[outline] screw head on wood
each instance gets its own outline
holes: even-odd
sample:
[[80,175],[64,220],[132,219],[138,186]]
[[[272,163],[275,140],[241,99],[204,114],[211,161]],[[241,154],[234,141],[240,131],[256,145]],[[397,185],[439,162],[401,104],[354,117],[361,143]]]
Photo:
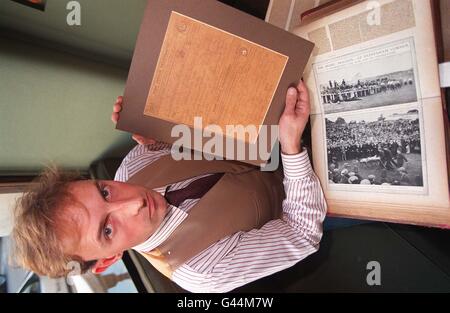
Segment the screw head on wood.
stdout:
[[177,25],[177,27],[178,31],[183,32],[185,32],[187,28],[187,25],[183,23],[181,23]]

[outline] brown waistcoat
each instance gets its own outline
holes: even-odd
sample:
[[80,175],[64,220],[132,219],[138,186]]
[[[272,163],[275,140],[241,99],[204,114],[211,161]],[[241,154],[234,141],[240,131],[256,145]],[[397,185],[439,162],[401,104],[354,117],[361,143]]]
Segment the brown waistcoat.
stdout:
[[141,170],[131,177],[127,182],[147,187],[152,189],[185,180],[199,175],[217,173],[225,173],[219,181],[208,191],[190,211],[188,215],[164,243],[155,249],[146,253],[142,253],[153,266],[170,279],[173,273],[178,267],[216,242],[239,231],[249,231],[262,226],[269,221],[281,217],[282,202],[285,196],[282,180],[282,171],[270,172],[261,172],[259,168],[232,161],[183,160],[175,162],[170,154],[159,159]]

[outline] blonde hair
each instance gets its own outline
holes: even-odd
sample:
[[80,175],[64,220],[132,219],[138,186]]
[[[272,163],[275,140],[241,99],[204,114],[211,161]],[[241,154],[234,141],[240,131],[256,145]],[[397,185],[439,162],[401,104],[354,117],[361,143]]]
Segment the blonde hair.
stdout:
[[17,202],[14,212],[14,225],[12,233],[14,263],[30,270],[37,274],[52,277],[64,277],[74,269],[68,266],[74,261],[79,263],[82,274],[89,269],[96,261],[83,261],[80,257],[73,255],[67,255],[64,251],[62,243],[62,235],[74,235],[68,233],[69,221],[64,215],[65,211],[64,207],[71,202],[71,195],[68,191],[69,183],[84,179],[78,172],[63,172],[55,166],[50,166],[44,170],[31,187]]

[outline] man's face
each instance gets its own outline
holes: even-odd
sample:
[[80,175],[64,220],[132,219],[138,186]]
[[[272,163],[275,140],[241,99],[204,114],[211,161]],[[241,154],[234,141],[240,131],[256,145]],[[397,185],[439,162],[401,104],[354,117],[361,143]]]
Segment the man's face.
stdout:
[[112,181],[79,181],[69,184],[69,191],[76,201],[66,207],[66,214],[77,222],[80,236],[79,242],[74,242],[75,238],[64,238],[63,244],[68,254],[78,255],[86,261],[109,258],[143,242],[151,236],[161,223],[166,213],[168,205],[165,199],[159,193],[141,186]]

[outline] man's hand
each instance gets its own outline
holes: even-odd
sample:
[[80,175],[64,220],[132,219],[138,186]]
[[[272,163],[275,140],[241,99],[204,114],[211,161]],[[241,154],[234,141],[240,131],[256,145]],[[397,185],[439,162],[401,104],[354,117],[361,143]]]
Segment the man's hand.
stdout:
[[[119,96],[116,101],[113,108],[113,112],[111,116],[111,120],[116,124],[120,117],[120,113],[122,109],[123,100],[123,96]],[[146,138],[140,135],[136,134],[132,134],[132,138],[139,144],[144,145],[153,144],[157,142],[155,140],[150,138]]]
[[304,130],[309,119],[310,109],[310,103],[307,89],[303,81],[301,81],[296,88],[292,87],[288,89],[286,99],[285,109],[279,121],[279,136],[281,148],[283,154],[291,155],[300,153],[302,151],[300,142]]

